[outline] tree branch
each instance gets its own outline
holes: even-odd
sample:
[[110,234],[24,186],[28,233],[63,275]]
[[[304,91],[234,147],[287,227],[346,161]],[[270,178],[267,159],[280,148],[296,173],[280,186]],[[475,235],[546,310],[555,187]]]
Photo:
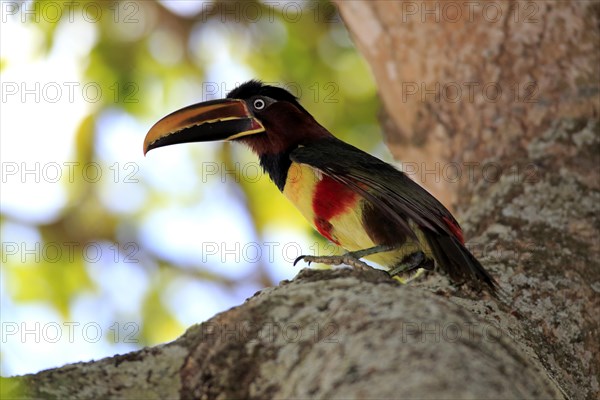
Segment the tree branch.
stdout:
[[13,385],[9,395],[31,398],[256,398],[383,398],[557,398],[562,396],[556,385],[546,375],[540,363],[529,355],[533,351],[514,340],[516,332],[507,330],[506,320],[493,299],[455,300],[442,291],[437,294],[399,284],[380,271],[358,271],[340,269],[326,271],[304,270],[292,281],[260,292],[243,304],[189,329],[184,336],[172,343],[94,362],[77,364],[3,381],[3,385]]

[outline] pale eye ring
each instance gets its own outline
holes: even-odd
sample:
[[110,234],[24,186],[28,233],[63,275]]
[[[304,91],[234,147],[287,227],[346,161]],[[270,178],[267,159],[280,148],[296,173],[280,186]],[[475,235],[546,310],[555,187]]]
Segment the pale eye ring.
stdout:
[[257,110],[261,110],[265,108],[266,104],[264,100],[259,98],[258,98],[253,101],[253,107]]

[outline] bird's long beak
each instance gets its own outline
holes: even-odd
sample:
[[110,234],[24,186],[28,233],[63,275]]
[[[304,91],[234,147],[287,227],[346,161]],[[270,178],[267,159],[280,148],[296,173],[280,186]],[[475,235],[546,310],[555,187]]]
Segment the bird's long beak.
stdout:
[[159,120],[150,130],[145,137],[143,148],[144,154],[152,149],[169,145],[182,143],[230,140],[265,131],[264,127],[250,112],[245,101],[233,99],[223,99],[204,102],[189,106],[176,111]]

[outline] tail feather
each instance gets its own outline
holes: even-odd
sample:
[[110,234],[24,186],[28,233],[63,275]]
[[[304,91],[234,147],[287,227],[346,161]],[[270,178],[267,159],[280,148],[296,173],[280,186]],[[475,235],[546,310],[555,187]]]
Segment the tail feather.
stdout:
[[498,287],[497,283],[494,279],[484,268],[481,264],[458,239],[450,236],[442,236],[431,232],[426,236],[436,262],[439,268],[447,274],[455,281],[467,281],[478,286],[483,283],[490,289],[492,293],[495,293]]

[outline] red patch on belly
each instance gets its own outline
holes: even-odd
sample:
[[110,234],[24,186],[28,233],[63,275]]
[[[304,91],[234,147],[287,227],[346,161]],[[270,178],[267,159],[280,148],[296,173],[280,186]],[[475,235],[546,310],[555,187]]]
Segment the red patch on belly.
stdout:
[[332,237],[332,231],[333,227],[331,223],[328,221],[317,217],[314,221],[315,226],[318,232],[332,242],[338,245],[340,245],[339,241]]
[[339,244],[336,240],[334,240],[331,234],[333,227],[329,221],[332,218],[355,206],[358,198],[358,194],[343,184],[325,175],[322,180],[318,182],[314,190],[312,206],[315,216],[314,223],[318,231],[324,236],[333,242]]

